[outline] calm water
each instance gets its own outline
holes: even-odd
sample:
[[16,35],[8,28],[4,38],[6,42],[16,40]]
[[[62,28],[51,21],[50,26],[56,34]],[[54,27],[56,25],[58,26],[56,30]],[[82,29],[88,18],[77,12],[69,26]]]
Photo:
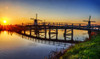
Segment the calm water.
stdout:
[[[43,58],[48,57],[49,53],[52,51],[61,50],[63,48],[67,48],[71,45],[73,44],[69,43],[62,43],[56,42],[44,41],[30,38],[23,36],[13,32],[4,31],[0,31],[0,59],[45,59]],[[88,34],[87,33],[89,32],[85,31],[79,30],[74,30],[74,36],[75,40],[77,40],[84,41],[86,37],[87,38],[88,38]],[[60,30],[59,33],[60,33],[58,37],[61,39],[62,37],[63,39],[63,34],[62,36],[63,31]]]

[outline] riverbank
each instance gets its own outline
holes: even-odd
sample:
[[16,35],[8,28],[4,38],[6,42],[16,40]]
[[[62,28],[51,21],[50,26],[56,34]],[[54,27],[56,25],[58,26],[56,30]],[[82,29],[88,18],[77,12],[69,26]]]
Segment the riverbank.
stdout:
[[77,44],[76,45],[71,47],[69,49],[68,48],[66,52],[62,57],[61,55],[60,59],[99,59],[100,57],[100,34],[99,34],[92,36],[91,40],[81,43]]

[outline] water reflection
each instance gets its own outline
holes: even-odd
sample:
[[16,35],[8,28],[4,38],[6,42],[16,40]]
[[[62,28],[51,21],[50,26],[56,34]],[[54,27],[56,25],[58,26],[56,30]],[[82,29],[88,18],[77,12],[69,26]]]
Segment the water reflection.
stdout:
[[36,43],[40,43],[48,45],[54,45],[52,46],[56,45],[54,46],[60,46],[64,48],[65,48],[72,44],[73,46],[72,42],[71,44],[69,43],[57,42],[53,41],[49,41],[36,39],[31,38],[24,36],[21,38],[25,38],[32,41]]
[[[6,31],[1,31],[0,38],[0,59],[44,59],[44,57],[48,56],[49,53],[53,50],[64,48],[61,46],[52,45],[52,44],[53,43],[49,42],[48,43],[50,43],[50,45],[46,44],[41,44],[43,42],[46,43],[47,43],[47,42],[43,41],[37,40],[33,41],[35,40],[32,41],[30,40],[26,40],[30,38],[22,38],[21,36],[17,35],[15,35],[17,34],[13,32],[13,35],[10,31],[9,33]],[[42,42],[41,43],[36,43],[38,42]],[[70,45],[69,43],[68,47]]]
[[[73,30],[73,40],[76,41],[83,41],[87,38],[89,38],[88,31],[83,30],[85,31],[81,30]],[[64,30],[58,30],[58,40],[64,40],[65,39],[63,33],[64,35]],[[71,35],[69,36],[67,36],[66,40],[71,40]],[[45,34],[41,33],[40,32],[40,37],[44,38],[43,34],[44,35]],[[47,35],[46,33],[47,37],[48,39],[49,37],[49,33],[48,35],[49,31],[47,29]],[[26,31],[26,33],[28,36],[29,34],[30,36],[30,31]],[[33,31],[31,34],[33,36],[35,36],[35,33]],[[53,37],[51,38],[53,39],[57,37],[55,36]],[[70,32],[69,31],[69,33],[70,33]],[[84,35],[84,33],[85,33],[85,34]]]
[[[0,31],[0,59],[43,59],[48,56],[51,51],[54,51],[59,50],[64,48],[64,49],[69,47],[69,46],[73,44],[67,43],[55,42],[49,41],[45,41],[31,38],[23,36],[13,32],[4,31]],[[79,40],[82,40],[86,38],[87,36],[88,38],[88,34],[84,35],[83,34],[83,33],[87,33],[87,31],[82,31],[74,30],[74,38],[77,38],[78,36]],[[62,31],[58,33],[61,33],[59,34],[59,38],[62,38],[62,34],[61,36]]]

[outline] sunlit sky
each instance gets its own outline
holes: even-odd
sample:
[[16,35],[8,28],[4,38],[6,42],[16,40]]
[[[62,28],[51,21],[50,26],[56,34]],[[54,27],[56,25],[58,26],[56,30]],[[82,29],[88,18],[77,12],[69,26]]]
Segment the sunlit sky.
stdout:
[[5,19],[6,21],[6,23],[9,24],[13,24],[28,23],[33,21],[29,19],[33,17],[34,18],[35,18],[35,14],[38,13],[38,18],[42,20],[56,22],[60,22],[75,23],[79,23],[81,22],[82,24],[83,20],[88,20],[89,15],[93,16],[92,17],[91,21],[92,20],[95,20],[98,25],[100,22],[100,0],[0,0],[0,23],[2,24]]

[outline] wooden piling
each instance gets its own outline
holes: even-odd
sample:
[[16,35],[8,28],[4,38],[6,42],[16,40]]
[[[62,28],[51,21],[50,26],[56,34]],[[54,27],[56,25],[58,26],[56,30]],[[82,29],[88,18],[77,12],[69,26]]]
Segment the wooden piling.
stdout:
[[47,34],[46,36],[47,30],[45,25],[45,40],[47,36]]
[[71,35],[71,41],[73,41],[73,25],[72,23]]
[[49,39],[51,39],[51,28],[49,26]]
[[25,34],[26,34],[25,31],[26,32],[24,28],[24,33]]
[[71,30],[72,33],[71,34],[71,39],[73,42],[73,27]]
[[30,28],[30,37],[31,35],[31,26]]
[[66,40],[66,30],[65,28],[64,35],[64,40]]
[[58,38],[58,30],[56,26],[56,41]]

